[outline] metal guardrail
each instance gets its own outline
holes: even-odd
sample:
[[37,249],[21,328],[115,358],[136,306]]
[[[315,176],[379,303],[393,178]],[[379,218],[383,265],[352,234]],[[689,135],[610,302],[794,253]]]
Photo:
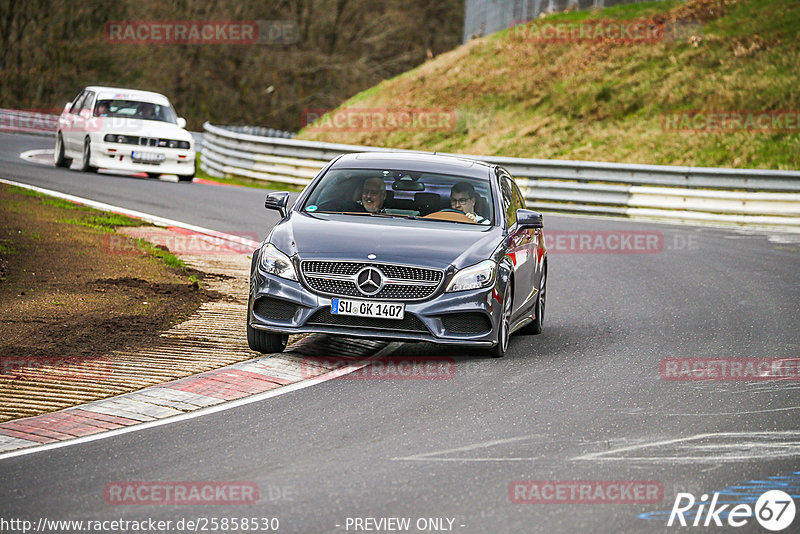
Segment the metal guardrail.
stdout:
[[284,131],[270,128],[255,126],[229,126],[227,125],[219,127],[235,132],[258,136],[267,137],[285,138],[289,139],[293,138],[297,135],[292,132]]
[[[501,165],[516,177],[530,206],[543,211],[612,215],[648,219],[788,228],[800,230],[800,171],[786,171],[751,169],[732,169],[552,160],[450,154]],[[208,123],[204,123],[204,148],[201,154],[201,169],[216,177],[239,176],[285,184],[306,185],[329,160],[341,154],[356,152],[411,152],[404,150],[265,137],[236,132]]]
[[59,115],[50,113],[25,110],[19,110],[0,108],[0,132],[8,132],[23,133],[41,135],[55,135],[58,123]]

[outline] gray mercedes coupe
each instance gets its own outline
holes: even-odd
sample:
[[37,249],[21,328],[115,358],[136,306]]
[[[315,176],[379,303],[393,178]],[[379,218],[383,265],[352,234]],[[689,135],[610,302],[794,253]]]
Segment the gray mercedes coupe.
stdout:
[[541,214],[526,209],[524,197],[511,175],[501,167],[458,157],[417,153],[376,152],[342,155],[330,162],[308,185],[290,209],[288,192],[268,193],[265,207],[278,210],[283,217],[252,256],[247,332],[249,348],[266,354],[284,350],[289,334],[310,332],[401,341],[418,341],[484,348],[495,358],[506,354],[511,332],[541,333],[545,311],[548,266]]

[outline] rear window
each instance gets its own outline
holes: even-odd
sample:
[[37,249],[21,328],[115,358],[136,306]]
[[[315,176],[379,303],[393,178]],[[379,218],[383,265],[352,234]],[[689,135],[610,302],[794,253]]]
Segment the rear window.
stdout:
[[341,213],[351,215],[368,215],[400,217],[416,220],[437,220],[457,223],[490,225],[494,220],[492,192],[488,179],[393,169],[330,169],[313,190],[301,209],[308,213]]

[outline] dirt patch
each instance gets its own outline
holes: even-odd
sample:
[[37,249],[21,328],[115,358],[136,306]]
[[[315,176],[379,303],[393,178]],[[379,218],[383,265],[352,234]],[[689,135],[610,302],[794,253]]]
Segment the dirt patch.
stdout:
[[[191,315],[205,301],[219,299],[219,294],[202,289],[204,274],[175,264],[171,267],[146,249],[119,255],[110,249],[108,237],[113,230],[103,226],[103,213],[32,194],[3,185],[0,189],[0,331],[0,357],[27,358],[100,358],[116,349],[133,349],[149,346],[156,342],[161,332]],[[117,215],[108,219],[117,224],[121,219]],[[135,225],[142,223],[128,219],[124,224]]]
[[671,22],[680,21],[692,21],[707,22],[721,17],[725,15],[730,7],[736,4],[739,0],[690,0],[690,1],[673,9],[665,19]]

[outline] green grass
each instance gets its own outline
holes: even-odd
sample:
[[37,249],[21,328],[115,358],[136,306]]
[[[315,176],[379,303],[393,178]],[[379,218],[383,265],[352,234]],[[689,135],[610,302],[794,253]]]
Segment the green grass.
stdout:
[[[90,228],[103,232],[114,232],[117,227],[145,226],[149,223],[116,213],[104,212],[85,206],[69,202],[21,187],[12,187],[11,190],[17,194],[39,198],[43,204],[59,208],[89,212],[77,218],[56,220],[60,223],[77,225]],[[186,266],[184,262],[167,250],[155,246],[144,239],[139,238],[135,240],[137,249],[151,256],[155,261],[159,261],[170,267],[185,270]],[[13,244],[0,239],[0,254],[14,254],[18,253]],[[41,235],[37,232],[30,232],[26,230],[19,230],[24,235],[28,235],[35,240],[41,240]],[[188,283],[197,283],[200,288],[200,282],[195,275],[190,275]],[[85,251],[78,251],[77,255],[86,255]],[[64,305],[64,303],[53,301],[54,305]]]
[[83,226],[99,230],[105,232],[113,232],[116,227],[123,226],[140,226],[148,224],[140,220],[133,219],[123,215],[107,212],[101,212],[97,214],[87,215],[77,219],[68,219],[58,221],[60,222]]
[[12,191],[19,194],[32,197],[36,197],[41,199],[42,204],[59,208],[66,209],[84,211],[88,211],[92,209],[86,206],[55,197],[29,189],[17,186],[13,186]]
[[136,242],[137,249],[141,250],[147,253],[161,261],[168,266],[182,269],[185,268],[185,263],[176,256],[170,252],[161,248],[156,247],[144,239],[138,238]]
[[[800,111],[800,12],[796,0],[669,0],[616,6],[612,8],[556,14],[476,40],[359,94],[340,107],[389,109],[432,108],[454,110],[460,119],[450,131],[300,131],[299,139],[433,151],[557,159],[750,168],[800,169],[800,132],[743,131],[691,132],[670,131],[662,125],[662,115],[679,111]],[[530,27],[602,19],[655,19],[667,21],[667,37],[654,43],[576,42],[537,42],[528,38]]]

